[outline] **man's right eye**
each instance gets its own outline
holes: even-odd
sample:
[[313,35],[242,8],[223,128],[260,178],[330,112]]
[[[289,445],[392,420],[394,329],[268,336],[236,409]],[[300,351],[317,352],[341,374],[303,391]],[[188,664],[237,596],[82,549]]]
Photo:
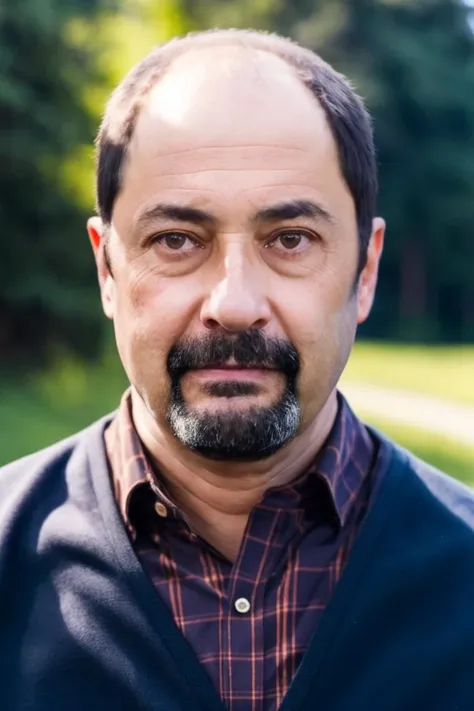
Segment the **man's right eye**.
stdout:
[[157,244],[162,247],[170,251],[179,252],[187,252],[191,251],[199,246],[196,240],[192,239],[188,234],[179,232],[168,232],[155,235],[152,239],[153,244]]

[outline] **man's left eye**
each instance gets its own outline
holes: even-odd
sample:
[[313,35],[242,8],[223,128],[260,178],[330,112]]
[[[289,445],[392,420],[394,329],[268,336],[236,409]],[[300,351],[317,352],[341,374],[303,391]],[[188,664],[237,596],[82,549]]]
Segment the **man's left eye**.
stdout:
[[297,251],[308,244],[310,237],[305,232],[299,231],[290,231],[276,235],[269,245],[270,247],[275,246],[281,246],[286,251]]

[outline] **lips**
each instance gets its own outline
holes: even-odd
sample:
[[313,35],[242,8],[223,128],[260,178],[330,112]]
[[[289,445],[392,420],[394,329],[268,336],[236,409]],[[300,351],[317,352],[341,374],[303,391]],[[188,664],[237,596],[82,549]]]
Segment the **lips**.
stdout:
[[200,370],[223,370],[227,371],[244,370],[276,370],[276,368],[262,365],[260,364],[247,364],[243,365],[237,364],[216,364],[202,367]]
[[203,370],[233,370],[231,371],[240,370],[276,370],[277,368],[273,366],[267,364],[257,363],[247,363],[243,364],[237,363],[233,361],[227,361],[229,362],[210,364],[198,369]]
[[254,381],[263,380],[273,373],[280,372],[275,368],[271,368],[258,364],[247,364],[243,365],[237,364],[222,363],[188,370],[190,376],[207,381],[210,380],[216,381],[220,380],[225,381]]

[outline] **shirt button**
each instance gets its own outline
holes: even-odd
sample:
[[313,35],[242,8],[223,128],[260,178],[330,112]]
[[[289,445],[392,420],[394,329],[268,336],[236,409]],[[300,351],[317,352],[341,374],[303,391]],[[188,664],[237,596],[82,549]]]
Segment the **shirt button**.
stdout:
[[251,607],[249,600],[245,598],[240,598],[236,600],[234,605],[237,612],[241,613],[239,614],[244,614],[248,613]]
[[157,515],[163,518],[167,517],[168,513],[166,506],[160,502],[156,502],[154,506]]

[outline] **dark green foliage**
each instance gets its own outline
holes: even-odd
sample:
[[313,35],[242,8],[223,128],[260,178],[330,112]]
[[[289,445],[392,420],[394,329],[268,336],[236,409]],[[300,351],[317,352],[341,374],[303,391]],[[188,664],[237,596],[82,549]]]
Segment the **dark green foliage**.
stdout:
[[371,324],[371,334],[450,341],[474,339],[474,238],[474,36],[468,24],[466,8],[453,0],[432,0],[377,2],[373,0],[350,0],[346,25],[338,37],[337,50],[342,68],[354,75],[373,111],[380,168],[380,210],[387,217],[389,228],[376,315]]
[[6,359],[19,354],[32,360],[44,356],[53,345],[66,343],[84,351],[95,339],[86,338],[86,333],[98,335],[99,313],[93,266],[86,239],[84,210],[61,180],[61,164],[79,145],[92,143],[96,126],[81,102],[83,85],[91,79],[92,57],[67,42],[65,28],[73,12],[91,10],[96,3],[68,0],[4,0],[0,7],[0,210],[2,227],[0,269],[0,347]]

